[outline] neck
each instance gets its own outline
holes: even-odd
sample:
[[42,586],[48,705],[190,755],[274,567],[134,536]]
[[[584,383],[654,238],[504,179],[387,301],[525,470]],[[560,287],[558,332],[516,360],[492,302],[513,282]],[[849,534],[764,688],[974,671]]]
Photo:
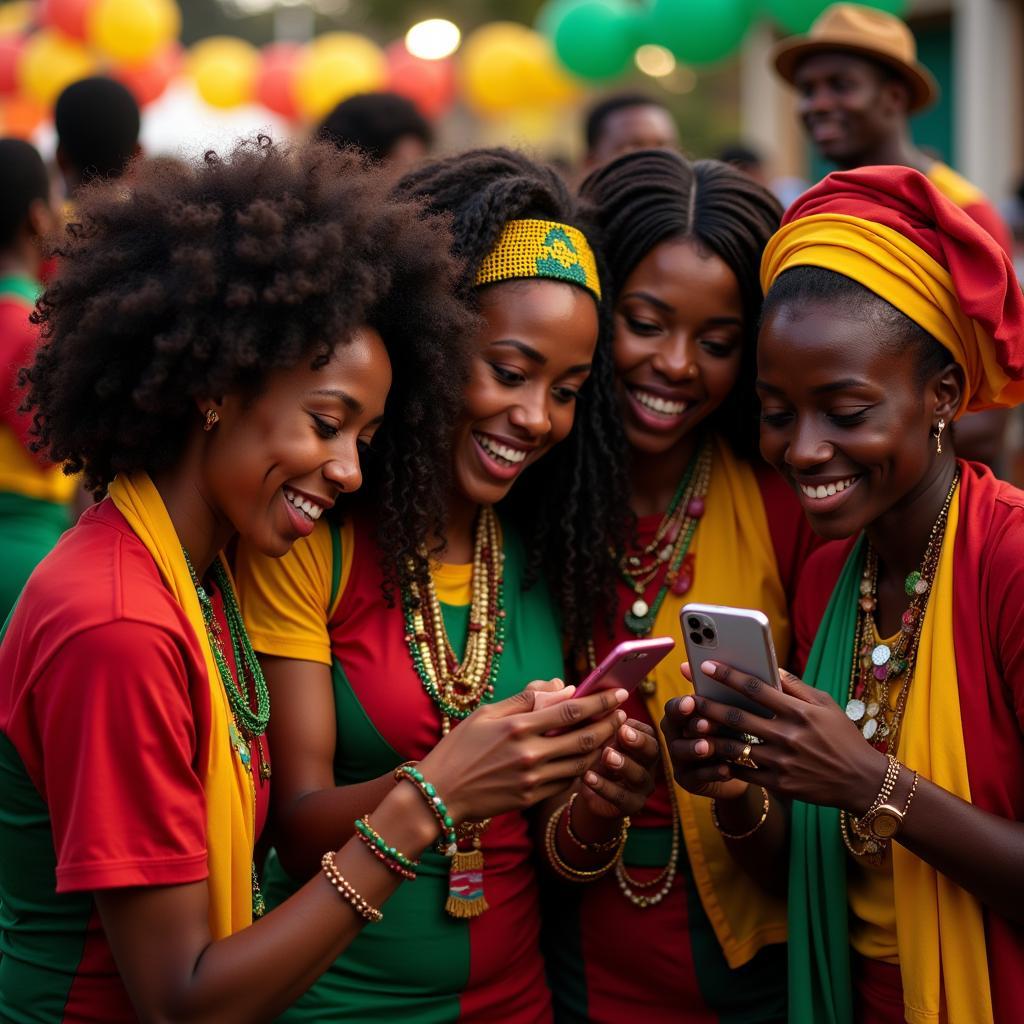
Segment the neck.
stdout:
[[236,532],[234,527],[213,504],[204,493],[198,468],[198,453],[192,443],[182,459],[174,468],[153,475],[153,481],[164,503],[180,543],[186,551],[198,576],[203,577],[220,551],[227,545]]
[[632,449],[630,455],[631,506],[637,517],[663,513],[667,508],[687,467],[693,459],[699,440],[697,432],[690,432],[682,437],[678,443],[668,452],[656,454],[645,453]]
[[443,545],[440,557],[443,562],[453,564],[464,564],[472,561],[474,544],[475,528],[480,505],[454,489],[448,504],[444,538],[439,538]]
[[883,165],[906,166],[926,174],[934,162],[915,146],[911,142],[907,128],[903,127],[875,146],[858,155],[856,159],[849,162],[845,169],[850,169],[865,166]]
[[908,574],[920,565],[933,527],[950,489],[956,469],[955,455],[950,451],[938,457],[931,471],[910,494],[867,528],[866,533],[877,551],[880,559],[880,574],[890,581],[902,582]]

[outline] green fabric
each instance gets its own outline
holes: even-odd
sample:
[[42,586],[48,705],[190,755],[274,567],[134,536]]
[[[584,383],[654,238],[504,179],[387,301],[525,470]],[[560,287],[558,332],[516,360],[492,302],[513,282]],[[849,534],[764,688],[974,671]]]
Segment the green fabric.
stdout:
[[7,618],[27,580],[36,566],[54,546],[61,535],[70,526],[70,514],[67,506],[11,493],[0,492],[0,566],[4,567],[0,575],[0,619]]
[[[430,850],[424,852],[416,881],[404,883],[386,904],[384,921],[365,929],[331,968],[279,1020],[292,1024],[338,1019],[370,1022],[400,1021],[404,1024],[441,1024],[459,1019],[461,995],[469,980],[471,957],[470,924],[449,917],[443,909],[448,892],[448,859]],[[508,629],[493,700],[508,698],[532,679],[561,677],[564,671],[558,616],[546,587],[539,585],[524,593],[521,588],[525,559],[521,544],[511,531],[505,531],[505,595]],[[338,736],[334,772],[336,785],[350,785],[388,774],[406,758],[386,741],[360,704],[342,665],[335,660],[332,670]],[[274,853],[269,855],[263,888],[269,908],[278,904],[301,885],[286,874]],[[469,606],[442,605],[444,624],[454,651],[463,652],[468,632]],[[341,560],[336,528],[332,529],[335,589]],[[362,584],[350,579],[349,586]]]
[[9,275],[0,277],[0,298],[11,295],[23,299],[26,303],[34,305],[42,290],[41,283],[25,275]]
[[[791,1024],[853,1024],[846,879],[846,855],[840,832],[839,809],[794,802],[791,817],[791,847],[789,889],[789,983]],[[830,695],[842,707],[847,699],[865,542],[862,537],[848,558],[819,627],[804,675],[806,683]]]
[[56,861],[47,808],[31,781],[15,746],[0,732],[0,787],[5,795],[0,805],[0,940],[0,1020],[17,1024],[36,1024],[62,1021],[65,1006],[85,945],[87,926],[93,905],[90,893],[66,894],[54,899]]

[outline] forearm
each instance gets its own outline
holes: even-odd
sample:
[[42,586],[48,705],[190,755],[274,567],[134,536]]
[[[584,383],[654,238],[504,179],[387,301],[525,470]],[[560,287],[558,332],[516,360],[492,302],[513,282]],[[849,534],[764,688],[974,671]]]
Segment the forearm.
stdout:
[[[729,800],[718,799],[714,804],[719,826],[729,853],[739,866],[768,893],[784,897],[787,889],[788,875],[789,806],[781,797],[769,793],[767,815],[764,810],[764,794],[759,786],[750,784],[742,796]],[[764,815],[763,825],[757,825]],[[733,839],[728,836],[747,836]]]
[[396,785],[393,775],[388,774],[366,782],[345,786],[325,788],[306,792],[289,799],[282,799],[276,809],[275,845],[283,867],[296,879],[306,879],[318,872],[323,851],[341,846],[353,833],[353,822],[362,815],[372,812]]
[[558,864],[552,856],[547,842],[548,830],[554,815],[558,816],[554,826],[553,840],[555,858],[573,870],[583,872],[600,871],[611,863],[617,854],[615,849],[589,849],[593,844],[602,847],[614,842],[621,833],[623,819],[602,817],[590,812],[584,801],[577,799],[573,804],[571,818],[572,835],[569,831],[570,816],[565,808],[573,793],[578,791],[579,785],[545,802],[538,815],[540,846],[545,865],[559,875]]
[[[1001,916],[1018,925],[1024,922],[1024,824],[1001,818],[964,801],[941,787],[921,778],[897,838],[898,842]],[[904,768],[889,803],[902,808],[910,791],[913,773]]]

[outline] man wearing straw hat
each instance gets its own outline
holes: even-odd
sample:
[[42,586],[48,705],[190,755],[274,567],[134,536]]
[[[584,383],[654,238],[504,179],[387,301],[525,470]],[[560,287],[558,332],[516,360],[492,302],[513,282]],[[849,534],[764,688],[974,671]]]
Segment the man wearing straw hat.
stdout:
[[774,63],[779,75],[799,92],[798,110],[806,132],[821,156],[845,170],[868,165],[900,165],[914,168],[927,175],[935,186],[985,228],[1008,253],[1012,244],[1007,230],[995,209],[981,191],[946,165],[912,145],[908,116],[931,105],[939,96],[939,87],[930,71],[917,60],[915,37],[899,18],[876,9],[841,2],[825,9],[806,34],[781,41],[774,53]]

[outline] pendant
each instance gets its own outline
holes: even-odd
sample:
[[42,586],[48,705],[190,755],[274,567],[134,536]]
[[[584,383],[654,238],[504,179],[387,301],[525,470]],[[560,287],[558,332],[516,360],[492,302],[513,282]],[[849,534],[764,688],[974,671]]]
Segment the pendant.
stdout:
[[845,710],[846,715],[851,721],[856,722],[860,721],[864,717],[865,711],[865,705],[862,700],[854,698],[848,701]]
[[875,666],[885,666],[891,657],[891,649],[885,643],[875,646],[871,653],[871,657],[872,661]]
[[445,909],[449,916],[459,919],[466,919],[478,917],[489,909],[484,893],[483,882],[484,860],[480,835],[489,823],[489,819],[472,825],[472,848],[466,852],[457,850],[452,857],[449,870],[449,889]]
[[649,612],[642,617],[635,615],[632,608],[624,614],[624,622],[627,628],[633,633],[639,636],[649,633],[653,626],[653,617]]
[[670,586],[672,593],[677,596],[682,596],[689,592],[693,584],[695,556],[693,552],[687,552],[676,574],[675,578],[671,581]]
[[878,702],[873,701],[868,704],[865,710],[866,715],[870,718],[875,718],[878,716],[880,709]]
[[868,718],[865,722],[861,729],[862,735],[869,741],[873,738],[878,728],[878,721],[874,718]]
[[[927,590],[927,583],[923,581],[920,572],[913,570],[905,579],[905,593],[909,596],[922,593]],[[917,589],[920,583],[924,583],[924,590],[922,591]]]
[[229,723],[229,737],[233,748],[246,769],[250,768],[251,760],[251,752],[249,746],[246,742],[233,722]]

